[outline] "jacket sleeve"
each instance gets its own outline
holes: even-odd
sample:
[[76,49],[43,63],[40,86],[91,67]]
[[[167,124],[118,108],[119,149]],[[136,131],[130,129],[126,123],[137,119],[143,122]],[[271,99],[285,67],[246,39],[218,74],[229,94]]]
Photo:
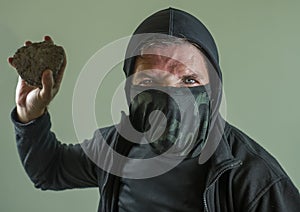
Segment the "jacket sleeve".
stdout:
[[46,191],[47,189],[54,190],[60,190],[74,188],[92,187],[97,185],[97,179],[96,166],[84,153],[80,145],[81,144],[63,144],[58,141],[54,133],[50,131],[51,126],[50,117],[47,111],[43,116],[42,116],[37,119],[25,124],[20,123],[17,118],[16,109],[14,109],[11,114],[11,118],[14,124],[15,128],[16,141],[19,155],[26,172],[36,187]]
[[300,212],[300,196],[298,191],[289,178],[286,177],[278,180],[264,189],[249,206],[249,212]]

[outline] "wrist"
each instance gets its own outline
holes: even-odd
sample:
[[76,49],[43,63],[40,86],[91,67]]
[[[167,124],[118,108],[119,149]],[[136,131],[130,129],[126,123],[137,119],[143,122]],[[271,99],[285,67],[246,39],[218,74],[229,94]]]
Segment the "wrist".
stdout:
[[17,115],[19,122],[24,123],[24,124],[29,122],[40,117],[41,116],[48,110],[45,108],[38,110],[37,110],[33,112],[25,111],[27,110],[19,106],[17,106]]

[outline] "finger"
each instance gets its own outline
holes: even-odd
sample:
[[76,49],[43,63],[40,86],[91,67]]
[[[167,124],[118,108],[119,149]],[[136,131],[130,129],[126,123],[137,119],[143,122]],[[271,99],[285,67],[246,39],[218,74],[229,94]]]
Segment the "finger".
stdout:
[[31,45],[33,43],[30,41],[26,41],[24,45],[27,46]]
[[9,57],[7,60],[10,65],[15,68],[17,67],[13,64],[13,57]]
[[30,86],[19,76],[17,85],[16,90],[16,94],[15,99],[16,97],[16,103],[21,106],[24,106],[25,105],[25,101],[28,93],[33,89],[34,89],[34,88]]
[[24,97],[21,93],[22,88],[21,90],[21,88],[25,85],[22,84],[24,83],[21,77],[19,75],[18,80],[18,81],[16,89],[15,101],[17,104],[18,105],[23,106],[25,105],[25,101]]
[[52,38],[48,35],[47,35],[45,36],[44,37],[44,41],[53,43],[53,42]]
[[19,87],[23,87],[27,85],[25,81],[25,80],[22,79],[20,75],[18,78],[18,82],[17,86]]
[[19,76],[18,80],[17,87],[20,88],[20,91],[25,92],[25,93],[30,91],[34,89],[36,89],[36,87],[28,84],[25,80],[20,77],[22,76]]
[[43,101],[48,102],[50,102],[52,97],[52,91],[54,83],[53,76],[53,74],[51,70],[45,70],[42,75],[42,86],[43,86],[40,92],[40,97]]
[[17,89],[15,90],[19,91],[20,91],[20,90],[24,85],[24,80],[19,76],[18,78]]

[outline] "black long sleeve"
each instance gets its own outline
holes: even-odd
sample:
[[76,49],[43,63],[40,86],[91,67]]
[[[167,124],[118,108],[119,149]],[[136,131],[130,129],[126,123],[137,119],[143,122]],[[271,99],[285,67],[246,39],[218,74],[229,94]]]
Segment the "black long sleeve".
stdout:
[[16,109],[14,109],[11,114],[11,118],[14,124],[18,151],[22,163],[28,175],[36,187],[46,191],[47,189],[54,190],[61,190],[65,189],[91,187],[98,186],[96,168],[95,164],[86,156],[81,147],[80,144],[63,144],[58,141],[54,133],[50,131],[51,125],[50,116],[47,111],[43,116],[28,123],[24,124],[20,123],[17,118]]

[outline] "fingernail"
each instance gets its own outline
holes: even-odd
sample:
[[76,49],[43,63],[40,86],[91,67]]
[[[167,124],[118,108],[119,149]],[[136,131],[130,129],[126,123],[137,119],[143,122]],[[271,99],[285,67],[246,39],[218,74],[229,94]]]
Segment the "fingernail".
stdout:
[[9,63],[12,64],[13,58],[14,57],[9,57],[8,60]]
[[51,37],[49,36],[44,36],[44,40],[46,41],[50,41],[51,39]]
[[50,69],[48,69],[46,70],[47,74],[48,77],[52,77],[53,73]]
[[32,42],[30,41],[26,41],[25,44],[26,46],[32,44]]

